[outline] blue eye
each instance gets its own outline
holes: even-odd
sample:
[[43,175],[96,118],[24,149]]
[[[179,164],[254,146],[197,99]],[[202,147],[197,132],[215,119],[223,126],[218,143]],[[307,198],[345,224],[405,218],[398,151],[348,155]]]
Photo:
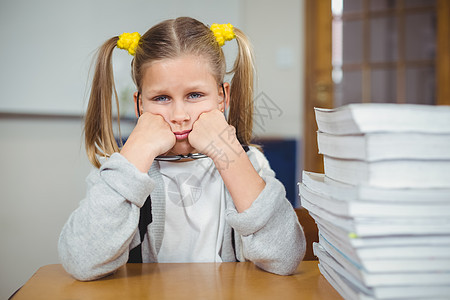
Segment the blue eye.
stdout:
[[197,99],[202,97],[203,95],[199,93],[195,92],[194,93],[190,93],[188,96],[189,99]]
[[169,101],[169,97],[167,96],[158,96],[156,97],[155,98],[154,96],[153,101],[158,102],[165,102]]

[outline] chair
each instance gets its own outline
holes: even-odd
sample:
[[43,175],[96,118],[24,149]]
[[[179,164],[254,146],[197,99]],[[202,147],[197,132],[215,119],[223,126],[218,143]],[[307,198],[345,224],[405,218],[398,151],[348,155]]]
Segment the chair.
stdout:
[[317,260],[317,257],[313,255],[313,250],[312,246],[313,242],[318,242],[318,229],[316,224],[313,218],[309,215],[308,211],[304,208],[296,208],[295,211],[300,223],[303,228],[306,239],[307,246],[306,247],[306,251],[305,255],[304,260]]

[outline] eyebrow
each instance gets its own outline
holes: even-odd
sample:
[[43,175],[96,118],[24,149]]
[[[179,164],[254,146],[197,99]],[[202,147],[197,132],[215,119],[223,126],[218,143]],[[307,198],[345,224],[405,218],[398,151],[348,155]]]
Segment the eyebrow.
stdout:
[[[199,83],[195,83],[193,84],[188,86],[183,89],[190,91],[204,90],[207,86],[206,84]],[[149,89],[145,91],[146,96],[147,95],[149,94],[152,95],[164,95],[168,94],[168,89]]]

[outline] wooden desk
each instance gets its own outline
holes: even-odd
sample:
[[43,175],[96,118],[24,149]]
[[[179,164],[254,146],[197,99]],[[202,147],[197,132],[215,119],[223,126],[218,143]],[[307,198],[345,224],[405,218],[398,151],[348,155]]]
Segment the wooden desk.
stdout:
[[14,295],[13,300],[28,299],[83,299],[167,299],[312,299],[342,299],[339,295],[319,272],[316,261],[303,261],[294,275],[290,276],[280,276],[262,271],[249,262],[241,263],[223,263],[143,264],[128,264],[118,270],[115,274],[96,281],[86,282],[81,282],[74,279],[58,264],[41,267],[21,289]]

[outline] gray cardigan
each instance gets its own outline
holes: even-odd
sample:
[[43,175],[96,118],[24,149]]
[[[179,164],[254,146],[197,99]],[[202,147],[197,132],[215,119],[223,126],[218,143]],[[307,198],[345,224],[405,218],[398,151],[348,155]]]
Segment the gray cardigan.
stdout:
[[[140,172],[119,153],[115,153],[97,169],[92,171],[87,179],[87,194],[85,199],[81,201],[79,206],[71,215],[62,230],[58,245],[60,259],[66,271],[79,280],[94,280],[112,273],[120,267],[127,263],[129,251],[141,243],[138,228],[140,210],[149,194],[151,198],[152,221],[149,225],[141,246],[143,262],[157,262],[157,255],[163,240],[165,211],[165,196],[163,180],[159,170],[159,164],[156,160],[147,174]],[[242,213],[238,213],[228,192],[226,196],[226,226],[222,246],[221,257],[223,261],[251,261],[266,271],[282,275],[293,274],[304,255],[306,244],[304,234],[292,206],[286,198],[283,184],[275,178],[275,174],[263,154],[253,146],[247,153],[253,165],[267,185],[250,207]],[[234,231],[234,246],[232,235]]]

